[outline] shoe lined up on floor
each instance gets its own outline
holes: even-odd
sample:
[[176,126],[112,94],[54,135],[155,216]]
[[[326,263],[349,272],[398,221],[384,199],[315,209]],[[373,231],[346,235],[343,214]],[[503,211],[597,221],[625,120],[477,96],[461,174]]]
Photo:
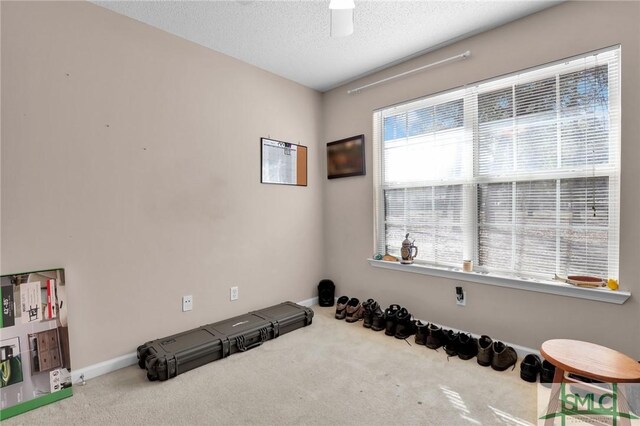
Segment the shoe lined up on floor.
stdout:
[[455,343],[457,353],[459,358],[463,360],[468,360],[476,356],[478,352],[477,339],[473,338],[470,333],[459,333],[457,339]]
[[407,309],[403,307],[397,312],[396,317],[396,324],[395,337],[399,339],[406,339],[415,333],[415,323],[412,318],[412,316]]
[[380,331],[385,329],[386,325],[385,315],[384,312],[378,304],[377,308],[373,311],[372,316],[371,330],[375,331]]
[[540,382],[544,384],[548,384],[553,382],[553,380],[555,373],[555,366],[548,361],[547,360],[543,360],[540,371]]
[[493,356],[493,340],[489,336],[483,335],[478,339],[478,345],[477,363],[482,366],[486,367],[490,366]]
[[[447,330],[435,324],[414,320],[410,312],[405,308],[397,304],[391,304],[384,312],[374,299],[367,299],[364,303],[360,303],[359,299],[342,296],[337,299],[335,318],[352,323],[363,319],[363,327],[378,331],[385,330],[385,334],[400,339],[406,339],[415,334],[415,343],[436,350],[442,346],[449,357],[456,356],[463,360],[468,360],[476,356],[479,365],[488,366],[497,371],[503,371],[510,367],[515,368],[518,358],[516,350],[500,341],[494,341],[488,336],[482,335],[478,340],[469,333]],[[541,382],[546,383],[552,382],[555,368],[545,360],[542,364],[536,355],[528,355],[521,363],[521,376],[525,381],[535,382],[539,373]]]
[[336,309],[335,318],[341,320],[346,318],[346,310],[347,304],[350,300],[348,296],[342,296],[340,297],[339,297],[336,303]]
[[417,320],[415,324],[416,328],[415,339],[415,343],[419,345],[426,345],[426,341],[428,332],[428,325],[430,324],[426,324],[418,320]]
[[360,302],[358,298],[351,298],[348,302],[346,306],[346,322],[352,323],[357,321],[363,318],[364,309]]
[[459,332],[452,330],[443,330],[443,344],[445,352],[449,357],[453,357],[457,356],[457,345],[456,343],[458,339]]
[[363,318],[363,327],[367,328],[371,328],[373,319],[373,310],[379,305],[372,299],[368,299],[367,301],[362,303],[364,309]]
[[537,355],[533,354],[527,354],[523,359],[520,365],[520,377],[525,381],[533,383],[537,382],[538,376],[540,372],[541,368],[541,360]]
[[517,353],[513,347],[505,345],[503,342],[498,341],[494,341],[493,346],[493,355],[492,359],[491,364],[492,369],[499,371],[503,371],[510,367],[514,368],[517,361]]
[[377,302],[373,299],[368,299],[367,301],[362,303],[363,309],[363,327],[371,329],[375,331],[379,331],[385,328],[384,313]]
[[397,314],[401,309],[400,305],[392,304],[386,309],[384,313],[385,319],[385,334],[389,336],[394,336],[396,331],[397,319]]
[[434,324],[430,323],[427,327],[427,331],[426,346],[431,349],[437,349],[443,345],[443,338],[444,336],[442,328]]

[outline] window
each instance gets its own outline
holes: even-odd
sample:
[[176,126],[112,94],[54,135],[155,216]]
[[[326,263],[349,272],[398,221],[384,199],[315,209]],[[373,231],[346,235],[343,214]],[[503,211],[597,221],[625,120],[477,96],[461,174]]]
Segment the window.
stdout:
[[473,259],[476,270],[514,277],[550,279],[555,275],[590,275],[618,278],[620,140],[619,47],[503,77],[376,111],[374,118],[376,252],[398,255],[406,232],[419,248],[416,262],[435,266],[460,267],[464,259]]

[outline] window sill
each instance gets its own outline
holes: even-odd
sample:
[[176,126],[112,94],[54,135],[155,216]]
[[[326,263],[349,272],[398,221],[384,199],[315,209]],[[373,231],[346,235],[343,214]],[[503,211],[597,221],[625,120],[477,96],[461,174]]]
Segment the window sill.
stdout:
[[443,268],[416,264],[406,265],[395,262],[367,259],[371,266],[379,268],[388,269],[446,278],[517,289],[585,299],[617,304],[624,304],[631,296],[631,292],[621,290],[613,291],[606,288],[598,289],[579,287],[568,284],[552,281],[533,279],[519,279],[478,272],[464,272],[460,269],[450,268]]

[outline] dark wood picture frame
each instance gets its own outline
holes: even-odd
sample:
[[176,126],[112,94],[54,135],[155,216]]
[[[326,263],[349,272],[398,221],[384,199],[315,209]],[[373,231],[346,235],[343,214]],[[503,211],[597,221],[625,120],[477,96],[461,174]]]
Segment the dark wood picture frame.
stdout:
[[365,156],[365,139],[363,134],[328,143],[327,146],[327,173],[328,179],[366,175]]

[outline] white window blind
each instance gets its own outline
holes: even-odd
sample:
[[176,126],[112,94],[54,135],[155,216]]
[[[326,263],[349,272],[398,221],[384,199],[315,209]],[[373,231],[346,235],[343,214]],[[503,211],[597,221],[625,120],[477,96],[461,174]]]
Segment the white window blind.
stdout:
[[583,274],[618,278],[620,141],[620,89],[619,78],[620,48],[590,54],[380,110],[374,113],[375,210],[376,252],[399,256],[400,246],[406,232],[419,248],[416,261],[420,263],[459,267],[464,259],[473,259],[477,269],[521,277],[551,277],[555,275]]

